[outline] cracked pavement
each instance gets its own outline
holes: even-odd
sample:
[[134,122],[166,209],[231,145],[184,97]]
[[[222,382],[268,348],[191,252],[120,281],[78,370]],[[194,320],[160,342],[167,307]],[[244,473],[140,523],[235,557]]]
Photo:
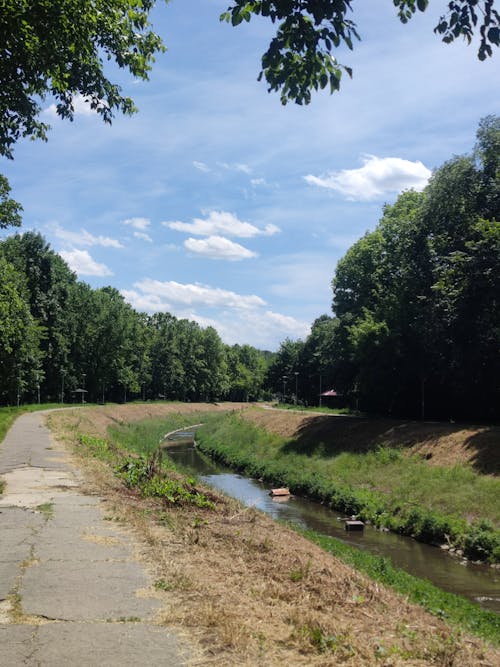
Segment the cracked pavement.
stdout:
[[53,438],[43,422],[43,413],[29,413],[18,418],[0,446],[0,475],[6,486],[0,498],[0,665],[38,667],[163,665],[175,667],[185,664],[186,654],[180,640],[172,630],[155,624],[154,617],[160,603],[154,598],[148,573],[134,555],[138,547],[132,534],[122,527],[105,520],[103,499],[97,496],[85,495],[80,489],[81,478],[70,457]]

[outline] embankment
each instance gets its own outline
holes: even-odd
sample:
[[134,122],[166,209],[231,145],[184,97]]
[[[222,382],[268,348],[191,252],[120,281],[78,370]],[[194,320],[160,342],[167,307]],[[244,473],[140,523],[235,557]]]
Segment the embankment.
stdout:
[[460,556],[493,564],[500,563],[500,480],[495,474],[498,469],[500,429],[494,426],[459,426],[450,424],[410,423],[392,420],[374,420],[299,414],[286,411],[252,409],[245,412],[210,418],[197,435],[200,448],[224,463],[275,484],[289,486],[294,493],[307,495],[347,514],[355,514],[379,527],[398,532],[428,543],[439,544]]

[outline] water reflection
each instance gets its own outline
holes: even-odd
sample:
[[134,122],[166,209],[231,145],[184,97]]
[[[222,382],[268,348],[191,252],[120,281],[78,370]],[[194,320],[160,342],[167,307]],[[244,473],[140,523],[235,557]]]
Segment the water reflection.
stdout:
[[181,465],[188,468],[199,476],[202,481],[239,500],[247,506],[253,506],[275,518],[290,522],[304,529],[312,529],[320,533],[338,538],[344,542],[377,555],[389,557],[395,566],[419,577],[428,579],[444,590],[460,594],[479,603],[483,607],[500,613],[500,572],[489,567],[467,563],[463,564],[436,548],[399,535],[378,531],[367,525],[363,532],[345,532],[344,524],[335,512],[317,502],[294,496],[287,498],[270,496],[269,487],[256,480],[234,473],[229,469],[215,464],[206,457],[200,455],[192,443],[187,441],[187,434],[183,434],[183,442],[168,445],[168,454]]

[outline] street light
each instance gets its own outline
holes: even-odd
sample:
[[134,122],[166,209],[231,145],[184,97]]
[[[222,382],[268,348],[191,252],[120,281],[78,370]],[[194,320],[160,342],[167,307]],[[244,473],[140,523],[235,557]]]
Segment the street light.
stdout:
[[313,356],[318,362],[319,370],[319,407],[322,407],[322,372],[321,353],[317,352],[313,354]]
[[299,373],[298,372],[294,372],[295,378],[295,405],[297,405],[298,395],[298,377]]
[[285,403],[286,391],[286,386],[287,376],[283,376],[282,379],[283,383],[283,387],[282,402]]
[[40,404],[40,377],[38,371],[36,375],[37,389],[37,403]]
[[64,368],[61,368],[61,403],[64,403],[64,378],[66,371]]
[[85,385],[86,373],[82,373],[83,383],[83,390],[81,395],[82,397],[82,405],[85,401],[84,399],[85,389]]

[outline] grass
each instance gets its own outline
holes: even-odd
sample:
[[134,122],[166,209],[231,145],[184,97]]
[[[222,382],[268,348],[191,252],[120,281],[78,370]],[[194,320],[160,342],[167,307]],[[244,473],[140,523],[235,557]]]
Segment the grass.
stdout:
[[428,543],[450,543],[473,560],[500,562],[500,480],[479,474],[466,466],[441,467],[428,465],[422,458],[405,454],[402,450],[385,446],[366,452],[331,452],[319,442],[309,450],[304,445],[268,432],[234,413],[227,415],[205,415],[205,425],[196,432],[199,449],[220,461],[253,477],[262,478],[278,486],[288,486],[293,493],[311,496],[348,515],[357,514],[361,519]]
[[373,555],[345,544],[335,538],[322,535],[314,531],[305,531],[292,527],[295,530],[350,566],[367,575],[373,580],[388,586],[407,597],[410,602],[418,604],[435,616],[487,640],[496,645],[500,645],[500,615],[483,609],[464,598],[444,591],[425,580],[413,576],[393,566],[389,559]]
[[47,520],[52,518],[54,514],[54,504],[49,502],[47,502],[37,506],[35,509],[43,515]]
[[173,430],[180,429],[195,423],[199,423],[202,418],[195,414],[187,416],[178,413],[174,413],[167,418],[163,417],[153,418],[134,423],[124,423],[111,426],[108,430],[111,439],[120,447],[136,453],[150,455],[156,450],[161,442],[165,439],[165,435]]
[[108,429],[109,439],[81,433],[78,438],[81,447],[90,455],[111,465],[117,477],[119,477],[127,488],[138,492],[142,498],[160,498],[166,505],[192,505],[201,509],[214,509],[214,503],[198,487],[196,480],[177,471],[173,462],[159,447],[167,431],[186,426],[186,418],[181,415],[172,415],[167,429],[163,418],[150,419],[130,424],[123,423],[114,425]]
[[[177,624],[187,633],[193,628],[193,646],[200,638],[200,647],[207,648],[204,664],[230,665],[239,664],[283,664],[316,666],[345,662],[351,664],[399,664],[399,658],[421,664],[496,664],[492,649],[430,618],[419,607],[409,607],[404,600],[356,573],[338,561],[331,560],[326,551],[275,523],[254,510],[242,510],[221,498],[214,513],[202,513],[195,507],[137,503],[137,496],[112,483],[109,488],[116,504],[108,518],[117,518],[143,532],[150,556],[154,553],[155,589],[168,602],[158,621],[171,627]],[[106,488],[110,477],[99,476],[98,471],[113,465],[104,450],[116,450],[118,440],[105,439],[104,427],[80,423],[74,414],[64,422],[62,415],[54,415],[54,422],[62,424],[70,442],[74,443],[74,434],[88,428],[105,442],[93,447],[105,465],[91,461],[92,479]],[[179,418],[181,427],[205,419],[187,415]],[[486,637],[495,634],[477,623],[478,633]],[[162,432],[173,430],[172,420],[164,418]],[[165,530],[157,519],[160,508],[165,515]],[[443,606],[436,616],[452,618]],[[138,445],[133,457],[137,461],[142,455]],[[111,415],[123,420],[123,413],[117,411]],[[77,448],[86,456],[87,449],[81,444]]]
[[[429,582],[413,576],[393,566],[389,559],[375,556],[347,545],[336,539],[311,531],[303,531],[293,528],[298,532],[344,562],[367,575],[373,580],[388,586],[407,597],[409,601],[418,604],[434,615],[495,644],[500,644],[500,618],[497,614],[482,609],[464,598],[441,590]],[[197,439],[203,449],[207,431],[217,433],[217,437],[224,437],[224,445],[219,446],[234,455],[234,448],[240,455],[250,447],[256,447],[255,457],[261,460],[267,451],[270,461],[278,459],[285,442],[277,436],[266,432],[235,416],[223,416],[203,413],[203,415],[191,415],[187,418],[193,423],[204,420],[207,424],[198,431]],[[399,466],[407,467],[407,461],[400,451],[383,447],[375,451],[362,455],[341,454],[339,466],[348,468],[343,473],[343,483],[352,480],[359,484],[371,473],[373,480],[389,469],[399,475],[398,486],[404,493],[404,483],[417,484],[418,476],[415,470],[402,479]],[[166,432],[187,426],[186,416],[175,414],[165,418],[160,418],[127,425],[114,426],[111,430],[115,441],[137,452],[151,452]],[[469,469],[433,469],[441,484],[454,483],[468,484],[475,476]],[[322,651],[335,645],[335,638],[323,634],[318,627],[304,626],[303,630],[308,639]],[[297,583],[307,578],[311,565],[309,560],[305,565],[288,571],[290,582]],[[172,583],[160,579],[155,585],[160,590],[171,590]],[[452,497],[452,492],[448,488],[446,493],[442,492],[444,498]],[[440,485],[430,487],[436,493]],[[425,465],[417,461],[418,467]],[[424,523],[426,514],[422,514]],[[301,460],[302,469],[305,463]]]

